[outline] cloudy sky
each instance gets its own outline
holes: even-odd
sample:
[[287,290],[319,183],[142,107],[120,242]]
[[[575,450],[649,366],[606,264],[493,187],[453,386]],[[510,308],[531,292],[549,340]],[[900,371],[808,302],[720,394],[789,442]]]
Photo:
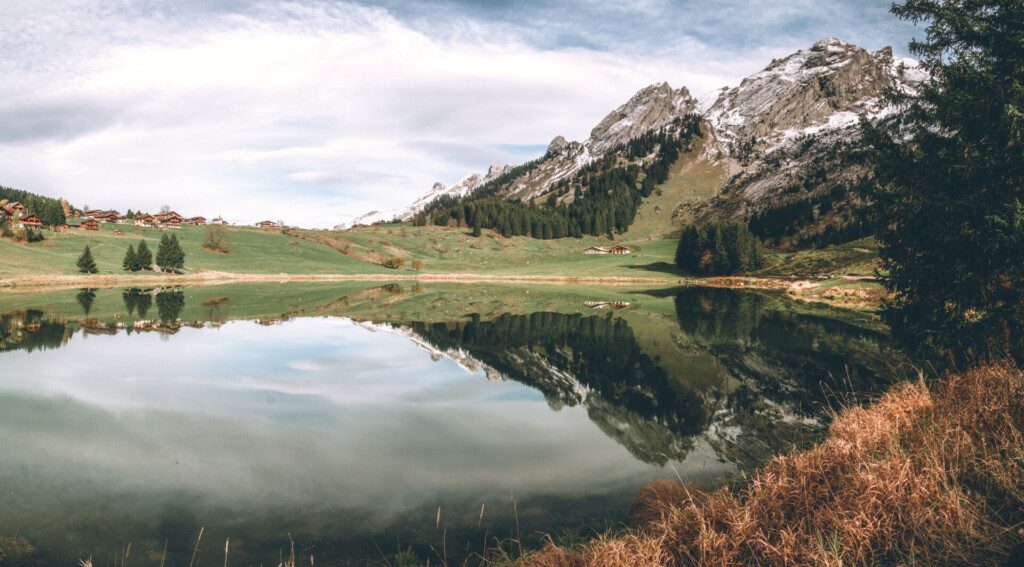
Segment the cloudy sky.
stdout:
[[0,75],[6,80],[0,106],[0,183],[102,208],[155,210],[165,203],[184,214],[222,215],[237,223],[272,218],[303,226],[329,226],[368,211],[405,205],[438,181],[449,184],[492,163],[517,163],[541,154],[553,135],[582,140],[602,117],[646,84],[665,80],[699,94],[736,82],[776,58],[833,35],[873,50],[890,44],[903,56],[909,39],[920,31],[888,15],[889,0],[801,0],[479,1],[434,0],[363,2],[286,0],[0,0]]

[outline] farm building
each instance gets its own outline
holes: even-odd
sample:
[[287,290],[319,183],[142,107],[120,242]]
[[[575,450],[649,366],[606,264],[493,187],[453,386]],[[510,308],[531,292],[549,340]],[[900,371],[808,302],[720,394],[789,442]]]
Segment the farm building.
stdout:
[[633,250],[628,247],[620,245],[616,245],[611,248],[609,252],[612,254],[631,254]]
[[88,230],[97,231],[101,228],[98,220],[92,219],[86,219],[80,225],[83,230]]
[[261,221],[255,224],[257,227],[266,228],[277,228],[279,227],[278,223],[268,220],[264,220],[266,221]]
[[38,215],[33,214],[29,214],[24,216],[19,219],[19,225],[23,227],[32,227],[36,228],[44,226],[42,220]]
[[583,254],[593,255],[597,254],[599,255],[610,254],[609,250],[602,247],[591,246],[583,250]]

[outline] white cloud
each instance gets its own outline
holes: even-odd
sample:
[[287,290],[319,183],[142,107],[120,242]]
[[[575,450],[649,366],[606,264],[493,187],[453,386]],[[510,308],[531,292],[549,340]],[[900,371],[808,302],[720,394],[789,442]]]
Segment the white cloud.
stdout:
[[[0,65],[9,89],[0,108],[0,182],[103,207],[155,209],[166,202],[187,214],[224,215],[235,221],[253,221],[269,215],[295,224],[326,226],[371,209],[391,208],[414,199],[436,180],[452,182],[495,161],[521,161],[523,157],[494,148],[544,144],[557,133],[581,139],[602,116],[646,84],[666,79],[697,94],[736,80],[770,60],[759,48],[754,56],[739,58],[683,36],[652,55],[571,47],[542,47],[527,43],[520,27],[459,17],[412,25],[381,9],[342,3],[270,2],[250,6],[242,13],[215,12],[184,17],[166,9],[146,11],[130,2],[116,10],[101,0],[60,0],[50,9],[33,8],[34,3],[13,1],[7,16],[0,16],[0,46],[12,55]],[[278,213],[283,196],[297,204],[284,215]]]

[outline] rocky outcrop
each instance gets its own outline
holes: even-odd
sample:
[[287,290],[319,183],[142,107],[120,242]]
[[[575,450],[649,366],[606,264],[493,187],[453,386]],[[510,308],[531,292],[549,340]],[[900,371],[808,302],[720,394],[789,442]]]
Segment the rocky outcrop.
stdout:
[[769,151],[781,141],[841,128],[856,124],[861,116],[876,117],[887,110],[882,95],[891,86],[912,88],[924,78],[915,61],[895,59],[889,47],[872,53],[855,45],[836,39],[827,39],[815,43],[811,48],[774,61],[762,71],[746,78],[736,87],[719,91],[717,97],[704,99],[701,111],[730,156],[739,157],[755,151]]
[[[703,99],[700,109],[718,142],[709,158],[727,161],[732,177],[711,203],[682,205],[675,215],[680,222],[721,218],[745,219],[769,207],[801,200],[814,200],[839,185],[851,185],[867,171],[851,156],[860,139],[859,120],[877,120],[895,111],[885,100],[886,89],[915,90],[927,77],[916,61],[896,58],[889,47],[872,52],[838,39],[827,39],[772,63],[763,70],[743,80],[738,87],[722,89]],[[852,195],[829,204],[827,213],[821,212],[801,231],[813,233],[847,221]]]
[[662,128],[678,117],[683,116],[694,111],[696,107],[696,102],[685,87],[675,90],[666,81],[646,87],[639,91],[628,101],[606,116],[592,131],[585,145],[592,156],[601,156],[610,149],[650,131]]

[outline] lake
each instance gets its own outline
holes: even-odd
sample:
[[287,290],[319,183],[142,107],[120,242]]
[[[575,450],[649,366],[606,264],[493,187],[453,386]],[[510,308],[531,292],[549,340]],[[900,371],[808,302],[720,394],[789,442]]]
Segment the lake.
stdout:
[[227,540],[230,564],[273,564],[292,549],[323,564],[397,563],[411,556],[436,564],[538,546],[547,534],[563,541],[623,525],[631,496],[649,480],[671,477],[713,486],[794,446],[806,446],[821,437],[830,408],[869,397],[907,373],[902,357],[876,322],[856,314],[791,302],[780,296],[696,288],[654,290],[565,286],[292,284],[3,293],[0,303],[0,564],[39,561],[68,565],[91,556],[97,564],[180,565],[223,564]]

